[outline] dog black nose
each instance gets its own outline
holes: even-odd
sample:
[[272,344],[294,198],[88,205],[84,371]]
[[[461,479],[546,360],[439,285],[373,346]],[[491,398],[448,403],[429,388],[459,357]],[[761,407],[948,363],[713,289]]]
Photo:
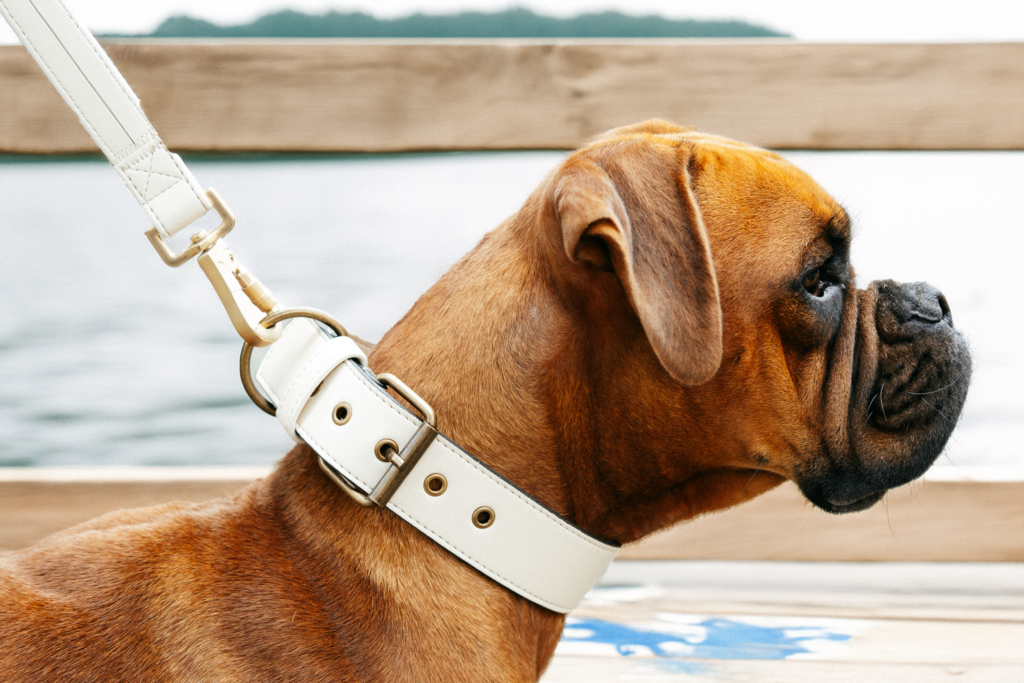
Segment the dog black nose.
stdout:
[[915,282],[900,285],[900,290],[897,298],[900,316],[906,323],[915,320],[932,324],[937,324],[945,321],[952,326],[950,311],[947,301],[939,289],[925,282]]

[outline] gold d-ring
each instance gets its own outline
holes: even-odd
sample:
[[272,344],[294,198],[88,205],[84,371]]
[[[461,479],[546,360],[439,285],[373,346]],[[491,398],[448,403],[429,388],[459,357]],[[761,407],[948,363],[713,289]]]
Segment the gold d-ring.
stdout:
[[[341,324],[326,313],[317,309],[309,308],[293,308],[270,313],[260,323],[264,328],[269,328],[284,320],[300,317],[312,319],[323,323],[329,327],[339,336],[347,336],[347,332]],[[258,390],[252,377],[250,364],[254,346],[247,341],[243,345],[240,360],[240,374],[243,387],[249,397],[260,409],[271,415],[276,415],[276,407],[269,403]]]

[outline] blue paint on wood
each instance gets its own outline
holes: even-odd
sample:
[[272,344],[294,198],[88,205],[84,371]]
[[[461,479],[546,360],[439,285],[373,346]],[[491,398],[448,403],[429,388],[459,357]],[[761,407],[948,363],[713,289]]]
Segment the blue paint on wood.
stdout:
[[793,655],[813,652],[807,646],[810,641],[844,642],[850,639],[850,634],[834,632],[820,626],[765,626],[715,616],[684,625],[682,629],[667,625],[662,628],[638,628],[617,623],[594,619],[569,619],[563,638],[564,643],[586,643],[612,645],[620,655],[626,656],[650,653],[658,657],[676,657],[735,660],[749,659],[760,660],[781,660]]

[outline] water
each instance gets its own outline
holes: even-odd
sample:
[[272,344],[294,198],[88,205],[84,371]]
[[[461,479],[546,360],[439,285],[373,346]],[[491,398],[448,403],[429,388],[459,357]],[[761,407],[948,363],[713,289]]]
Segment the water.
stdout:
[[[147,219],[104,160],[7,161],[0,166],[0,368],[0,465],[260,465],[274,462],[292,446],[275,421],[248,403],[236,377],[239,341],[205,278],[193,263],[173,271],[160,262],[142,235]],[[239,226],[228,240],[238,255],[288,305],[307,305],[330,311],[355,334],[377,340],[441,274],[489,230],[514,211],[564,155],[556,151],[363,157],[187,160],[200,181],[219,190],[239,218]],[[1017,390],[1024,376],[1015,256],[1022,249],[1024,218],[1014,205],[1024,172],[1024,152],[833,153],[799,152],[786,155],[818,179],[853,215],[857,229],[853,255],[861,284],[880,277],[931,281],[946,292],[957,326],[968,333],[975,356],[975,379],[964,415],[942,462],[963,465],[1023,465],[1024,401]]]

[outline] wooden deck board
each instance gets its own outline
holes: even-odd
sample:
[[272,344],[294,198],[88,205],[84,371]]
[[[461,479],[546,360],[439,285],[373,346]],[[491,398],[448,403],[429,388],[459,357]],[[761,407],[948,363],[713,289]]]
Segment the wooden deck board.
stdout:
[[652,536],[621,551],[622,559],[701,559],[883,561],[1024,561],[1024,482],[930,481],[926,479],[890,491],[882,502],[864,512],[838,516],[825,513],[809,504],[791,482],[732,510],[715,513]]
[[153,506],[175,501],[200,502],[230,494],[269,472],[269,468],[93,468],[81,469],[0,468],[0,551],[25,548],[53,533],[115,510]]
[[585,658],[581,657],[555,657],[541,683],[608,683],[624,681],[643,681],[647,683],[702,683],[709,682],[748,683],[944,683],[1012,683],[1022,680],[1024,670],[1020,664],[887,664],[864,662],[702,660],[682,661],[674,660]]
[[1024,563],[797,562],[787,561],[644,561],[616,560],[579,612],[590,617],[618,620],[648,618],[657,605],[657,610],[713,614],[780,615],[876,619],[1009,622],[1024,623]]
[[[913,551],[963,560],[1013,556],[1021,547],[1019,504],[1024,484],[1008,470],[999,481],[970,481],[971,476],[942,476],[916,483],[912,509],[923,508],[926,516],[904,526],[904,508],[889,503],[888,540],[880,546],[876,527],[886,521],[870,512],[845,517],[819,516],[784,489],[735,509],[700,520],[658,537],[650,548],[640,544],[630,551],[635,556],[763,556],[770,548],[773,561],[699,560],[618,560],[570,618],[567,634],[543,680],[547,683],[623,681],[753,681],[759,683],[898,681],[961,681],[1001,683],[1024,680],[1024,572],[1023,562],[836,562],[841,557],[891,557],[894,537]],[[270,471],[266,468],[164,468],[18,469],[0,469],[0,549],[23,548],[45,534],[119,507],[157,504],[175,499],[200,500],[232,492]],[[971,534],[990,539],[957,549],[948,537],[964,539]],[[792,515],[812,515],[813,523],[783,524]],[[1003,506],[997,520],[990,505]],[[722,534],[736,535],[723,546]],[[830,535],[842,542],[826,543]]]
[[[1024,564],[903,564],[736,562],[633,562],[618,563],[568,620],[566,633],[543,683],[578,681],[741,681],[801,683],[805,681],[977,681],[1005,683],[1024,680]],[[932,615],[906,613],[906,596],[932,607]],[[743,600],[721,601],[726,594],[745,596]],[[998,614],[991,609],[1002,599],[1005,610]]]

